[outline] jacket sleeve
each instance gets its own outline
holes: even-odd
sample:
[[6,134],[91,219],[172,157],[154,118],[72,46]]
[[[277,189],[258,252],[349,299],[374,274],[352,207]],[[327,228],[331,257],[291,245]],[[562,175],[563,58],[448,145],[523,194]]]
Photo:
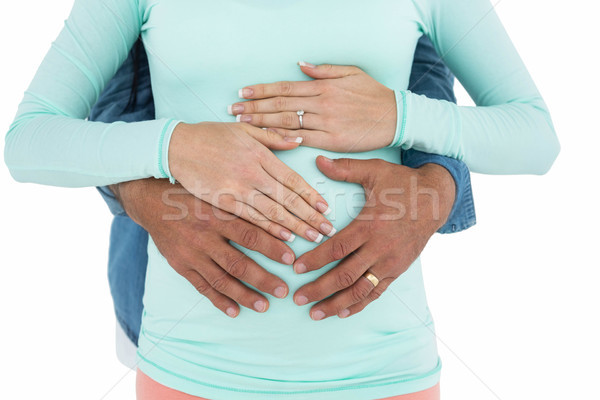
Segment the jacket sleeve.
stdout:
[[[413,168],[418,168],[427,163],[433,163],[445,167],[452,176],[455,183],[455,200],[451,211],[444,225],[438,229],[438,233],[455,233],[469,228],[476,223],[476,217],[471,183],[469,170],[463,162],[450,157],[421,152],[413,149],[401,150],[403,165]],[[430,98],[447,100],[456,103],[453,87],[454,83],[454,76],[440,59],[431,42],[426,36],[422,36],[417,44],[410,76],[409,89],[415,93],[425,95]]]

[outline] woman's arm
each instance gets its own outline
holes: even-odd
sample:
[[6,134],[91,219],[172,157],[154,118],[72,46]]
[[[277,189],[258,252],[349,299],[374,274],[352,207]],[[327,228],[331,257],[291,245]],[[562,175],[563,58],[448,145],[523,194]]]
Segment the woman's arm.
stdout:
[[430,99],[407,91],[395,90],[397,101],[397,122],[396,133],[392,145],[445,155],[463,160],[472,171],[491,174],[542,174],[548,171],[560,151],[560,146],[547,107],[489,1],[485,0],[415,0],[423,19],[422,29],[435,45],[437,51],[475,101],[477,107],[461,107],[449,102]]
[[64,27],[41,64],[20,105],[15,119],[6,135],[5,160],[13,177],[18,181],[68,187],[100,186],[150,177],[176,179],[191,193],[217,207],[241,217],[285,240],[294,240],[294,233],[312,241],[320,242],[324,235],[333,235],[336,231],[323,215],[328,209],[327,202],[297,174],[280,161],[269,149],[288,150],[298,147],[299,142],[285,140],[280,136],[249,125],[204,122],[190,125],[171,119],[158,119],[149,121],[104,123],[84,120],[106,84],[126,58],[132,46],[143,28],[148,11],[140,6],[136,0],[76,0]]
[[[469,169],[463,162],[452,158],[418,151],[413,149],[402,149],[401,154],[402,164],[408,167],[417,168],[429,163],[437,164],[446,168],[452,176],[455,184],[455,198],[453,206],[446,222],[437,232],[442,233],[454,233],[467,229],[476,224],[476,216]],[[440,58],[429,38],[424,35],[418,41],[412,65],[409,83],[409,90],[436,99],[441,99],[456,103],[456,98],[454,92],[454,76]]]
[[19,181],[70,187],[101,185],[148,177],[164,178],[169,176],[166,145],[174,128],[178,121],[163,119],[132,123],[112,123],[84,121],[103,88],[126,58],[131,47],[139,35],[143,20],[135,0],[83,0],[75,2],[71,13],[58,37],[52,44],[23,98],[14,121],[6,135],[5,160],[13,177]]

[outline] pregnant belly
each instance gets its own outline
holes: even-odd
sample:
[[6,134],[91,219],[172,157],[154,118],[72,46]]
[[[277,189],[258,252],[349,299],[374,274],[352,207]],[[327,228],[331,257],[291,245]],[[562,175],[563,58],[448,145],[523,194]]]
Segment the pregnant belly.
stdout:
[[[247,374],[250,370],[254,376],[272,379],[335,380],[383,371],[381,366],[388,366],[394,370],[414,370],[415,363],[427,360],[424,370],[437,363],[437,354],[430,326],[432,324],[424,293],[419,259],[386,290],[378,300],[370,304],[364,311],[346,319],[331,317],[321,321],[314,321],[308,316],[313,303],[300,307],[293,303],[293,293],[301,286],[314,280],[337,264],[332,263],[318,270],[300,275],[295,274],[291,266],[280,264],[252,251],[236,246],[268,271],[281,277],[289,285],[290,293],[284,300],[265,294],[271,304],[268,311],[261,314],[242,306],[239,316],[233,319],[225,315],[171,268],[150,239],[148,247],[149,261],[144,299],[143,332],[153,340],[161,339],[161,346],[174,356],[215,370],[228,371],[235,374]],[[364,201],[364,192],[360,185],[327,179],[316,167],[314,158],[321,154],[331,158],[348,157],[364,159],[380,158],[390,162],[400,163],[399,149],[382,149],[365,153],[343,154],[302,147],[291,152],[278,152],[278,156],[324,196],[333,211],[328,217],[339,232],[359,213]],[[290,246],[297,256],[315,248],[316,244],[298,237]],[[327,368],[314,368],[316,360]]]

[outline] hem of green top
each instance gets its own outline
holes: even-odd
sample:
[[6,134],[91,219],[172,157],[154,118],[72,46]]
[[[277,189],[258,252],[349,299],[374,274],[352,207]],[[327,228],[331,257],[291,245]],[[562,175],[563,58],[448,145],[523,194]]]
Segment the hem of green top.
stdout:
[[[138,349],[137,354],[138,360],[137,367],[152,379],[170,388],[196,396],[214,396],[214,392],[208,393],[199,393],[194,387],[201,386],[208,390],[229,391],[228,398],[238,398],[245,395],[260,395],[279,400],[282,395],[287,399],[294,400],[298,398],[305,399],[313,398],[304,396],[319,395],[318,400],[333,399],[329,396],[338,396],[343,392],[345,400],[353,400],[352,391],[360,391],[364,397],[364,390],[373,390],[387,388],[393,385],[407,384],[411,386],[381,394],[373,392],[368,392],[376,398],[382,398],[418,392],[434,386],[438,383],[441,373],[442,362],[439,356],[436,367],[426,373],[420,375],[397,379],[388,382],[368,384],[368,383],[320,389],[297,390],[268,390],[246,389],[224,386],[206,382],[171,371],[144,357]],[[172,380],[168,384],[162,383],[166,380]],[[159,376],[164,374],[168,375],[161,378]]]

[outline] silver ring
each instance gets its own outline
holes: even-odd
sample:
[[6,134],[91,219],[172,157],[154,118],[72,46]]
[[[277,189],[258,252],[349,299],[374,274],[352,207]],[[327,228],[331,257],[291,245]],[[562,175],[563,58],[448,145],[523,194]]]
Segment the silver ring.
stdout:
[[304,110],[299,110],[298,109],[297,114],[299,118],[300,128],[303,128],[303,120]]

